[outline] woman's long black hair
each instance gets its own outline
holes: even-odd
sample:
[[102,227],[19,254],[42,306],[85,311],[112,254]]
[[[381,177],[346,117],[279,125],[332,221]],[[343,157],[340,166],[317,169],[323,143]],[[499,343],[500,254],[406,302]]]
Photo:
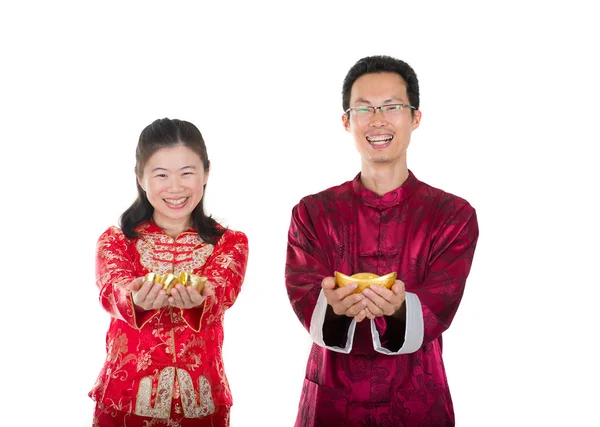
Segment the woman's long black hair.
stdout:
[[[136,151],[136,164],[135,169],[137,178],[141,178],[146,162],[155,152],[162,148],[182,145],[189,148],[199,155],[205,171],[209,171],[210,165],[204,140],[198,128],[191,123],[181,120],[164,118],[156,120],[141,132]],[[147,197],[145,192],[136,179],[138,197],[128,209],[121,215],[119,224],[125,236],[129,238],[140,237],[134,229],[140,224],[153,218],[154,209]],[[203,206],[204,195],[192,213],[192,219],[193,225],[199,236],[208,243],[215,244],[226,230],[221,226],[212,217],[205,214]]]

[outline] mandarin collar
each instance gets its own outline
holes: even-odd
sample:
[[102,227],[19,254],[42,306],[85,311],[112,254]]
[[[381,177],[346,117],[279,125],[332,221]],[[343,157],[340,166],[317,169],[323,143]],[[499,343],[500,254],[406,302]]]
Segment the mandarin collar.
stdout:
[[[151,235],[161,235],[168,236],[162,229],[151,220],[148,220],[138,225],[135,230],[140,234]],[[171,237],[174,241],[178,239],[182,236],[188,234],[197,234],[193,228],[189,228],[179,234],[175,240]]]
[[388,192],[381,196],[369,189],[363,186],[360,182],[361,173],[358,173],[352,182],[354,193],[365,205],[376,208],[383,209],[389,208],[397,205],[408,197],[414,190],[417,186],[419,181],[409,169],[409,173],[408,177],[402,185],[396,189]]

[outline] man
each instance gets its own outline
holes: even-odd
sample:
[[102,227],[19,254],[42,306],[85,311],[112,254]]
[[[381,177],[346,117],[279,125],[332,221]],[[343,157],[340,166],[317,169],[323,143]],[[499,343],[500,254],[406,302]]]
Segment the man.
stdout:
[[[361,157],[361,172],[351,181],[304,198],[294,207],[289,231],[286,267],[286,286],[293,309],[314,340],[308,363],[295,427],[382,426],[454,426],[454,413],[442,359],[442,333],[449,327],[461,300],[478,238],[478,226],[475,211],[467,201],[423,183],[408,169],[406,153],[412,133],[421,123],[418,80],[414,70],[403,61],[385,55],[362,58],[350,69],[343,83],[343,125],[352,136]],[[367,271],[381,276],[395,271],[398,277],[391,289],[374,286],[355,294],[355,286],[336,287],[334,276],[335,271],[348,275]]]

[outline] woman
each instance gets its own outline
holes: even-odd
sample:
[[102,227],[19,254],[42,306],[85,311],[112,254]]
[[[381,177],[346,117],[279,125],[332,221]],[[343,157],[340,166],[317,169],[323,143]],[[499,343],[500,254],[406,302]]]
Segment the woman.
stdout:
[[[164,118],[145,127],[140,136],[136,153],[137,199],[121,216],[120,227],[110,227],[99,238],[97,248],[97,281],[102,306],[112,316],[106,339],[107,359],[90,396],[96,403],[93,426],[171,426],[229,426],[229,414],[232,399],[222,360],[223,318],[225,310],[233,304],[240,290],[246,270],[248,251],[247,238],[244,233],[224,228],[204,212],[203,201],[210,166],[204,141],[199,130],[189,122]],[[183,272],[208,278],[200,292],[194,287],[179,283],[169,289],[162,283],[144,279],[149,272],[164,278],[169,272],[178,279]]]

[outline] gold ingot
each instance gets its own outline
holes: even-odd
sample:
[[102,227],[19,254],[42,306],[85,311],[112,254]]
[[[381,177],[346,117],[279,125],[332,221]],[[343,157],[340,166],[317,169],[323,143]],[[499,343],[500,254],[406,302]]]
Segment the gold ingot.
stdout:
[[180,275],[179,280],[185,286],[191,286],[195,288],[200,294],[205,286],[206,279],[208,278],[203,276],[199,276],[195,274],[186,272],[182,272]]
[[181,272],[178,279],[181,284],[185,286],[187,286],[190,273],[186,272]]
[[162,283],[164,280],[163,276],[162,276],[159,274],[153,272],[149,272],[151,273],[146,274],[144,281],[149,281],[153,283]]
[[162,275],[152,272],[145,275],[144,281],[149,281],[153,283],[163,283],[163,288],[169,296],[173,287],[180,283],[185,286],[193,286],[201,294],[207,280],[207,277],[199,276],[193,273],[183,272],[178,277],[171,273],[169,273]]
[[382,276],[371,273],[365,272],[353,274],[352,276],[348,276],[336,271],[334,274],[335,276],[336,286],[341,287],[355,283],[359,286],[351,293],[359,293],[373,285],[379,286],[385,288],[390,289],[395,282],[397,275],[396,271]]
[[167,273],[164,277],[162,281],[163,285],[163,288],[168,296],[171,294],[171,290],[178,282],[179,284],[177,277],[171,273]]
[[200,293],[202,292],[205,286],[206,280],[207,282],[207,277],[195,275],[196,274],[190,274],[189,283],[189,285],[193,287]]

